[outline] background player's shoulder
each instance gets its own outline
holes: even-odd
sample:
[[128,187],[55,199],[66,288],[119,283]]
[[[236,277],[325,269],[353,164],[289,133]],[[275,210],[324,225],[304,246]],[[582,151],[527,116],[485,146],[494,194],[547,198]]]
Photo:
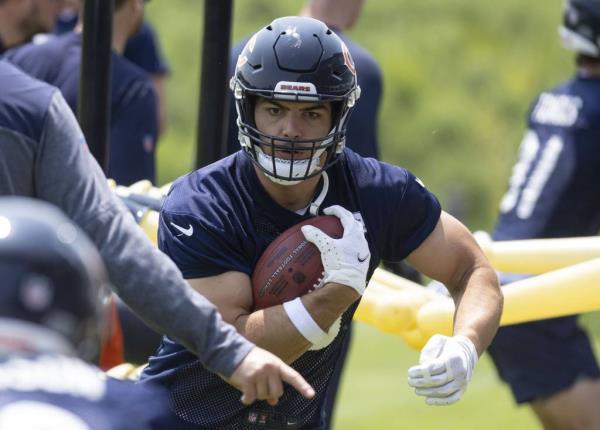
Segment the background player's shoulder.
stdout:
[[57,89],[25,74],[15,66],[0,60],[0,78],[2,89],[2,97],[0,97],[0,127],[6,128],[35,140],[39,140],[43,129],[46,116],[50,102],[57,92]]
[[552,126],[566,128],[573,127],[577,128],[595,126],[600,118],[600,79],[576,76],[558,84],[552,88],[542,92],[535,98],[531,106],[529,120],[531,126]]

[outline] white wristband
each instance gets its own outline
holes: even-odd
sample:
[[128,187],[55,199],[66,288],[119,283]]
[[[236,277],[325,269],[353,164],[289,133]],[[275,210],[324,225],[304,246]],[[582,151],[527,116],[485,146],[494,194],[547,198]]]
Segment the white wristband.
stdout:
[[299,297],[296,299],[283,303],[283,307],[290,320],[299,332],[313,345],[321,342],[328,334],[322,330],[314,320],[303,304]]

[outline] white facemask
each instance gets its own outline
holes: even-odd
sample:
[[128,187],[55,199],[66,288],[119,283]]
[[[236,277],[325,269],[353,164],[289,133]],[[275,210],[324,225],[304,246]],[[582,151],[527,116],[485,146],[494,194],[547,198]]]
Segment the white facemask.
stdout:
[[[307,168],[310,161],[310,168],[308,171],[308,176],[320,168],[320,157],[325,149],[321,149],[316,151],[312,159],[304,159],[300,160],[294,159],[291,174],[290,176],[290,169],[291,159],[275,158],[275,172],[273,170],[273,157],[264,153],[258,146],[256,149],[258,163],[268,172],[273,173],[277,172],[278,175],[283,176],[288,176],[292,178],[304,178],[307,174]],[[288,186],[300,183],[305,179],[296,180],[287,180],[279,178],[266,174],[269,179],[278,184]]]

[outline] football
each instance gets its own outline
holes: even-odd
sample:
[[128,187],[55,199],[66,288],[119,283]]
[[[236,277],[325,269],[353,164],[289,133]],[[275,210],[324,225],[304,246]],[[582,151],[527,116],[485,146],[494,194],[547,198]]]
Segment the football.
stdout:
[[316,246],[306,240],[301,230],[301,226],[308,225],[315,226],[333,238],[340,238],[343,234],[343,228],[337,216],[329,215],[310,218],[295,225],[286,230],[273,241],[265,250],[257,262],[252,277],[252,283],[254,306],[256,310],[278,305],[310,292],[321,282],[323,275],[323,267],[319,250]]

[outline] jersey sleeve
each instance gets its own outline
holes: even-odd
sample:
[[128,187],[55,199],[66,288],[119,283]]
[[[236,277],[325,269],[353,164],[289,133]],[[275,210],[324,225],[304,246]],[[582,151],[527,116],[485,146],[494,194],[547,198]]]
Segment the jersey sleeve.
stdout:
[[[434,229],[439,219],[441,212],[441,207],[436,197],[428,191],[421,181],[408,171],[402,168],[372,159],[353,160],[351,168],[360,191],[359,197],[367,219],[367,230],[375,239],[380,250],[382,259],[388,261],[399,261],[405,258],[421,244]],[[357,157],[352,153],[351,159]]]
[[387,237],[392,239],[384,242],[383,255],[390,261],[398,261],[404,259],[422,243],[434,229],[441,215],[441,206],[437,199],[423,184],[420,180],[411,173],[404,170],[405,179],[399,199],[392,202],[394,209],[390,218],[386,224]]
[[240,238],[232,223],[235,217],[228,213],[217,205],[211,203],[213,196],[197,195],[193,198],[201,204],[194,209],[194,215],[180,212],[176,209],[172,211],[170,207],[176,205],[180,202],[184,203],[188,197],[186,193],[179,193],[179,187],[182,183],[175,183],[161,213],[158,234],[159,248],[168,255],[176,263],[183,275],[187,279],[215,276],[228,271],[237,271],[251,275],[252,271],[250,264],[251,259],[245,252],[244,240]]

